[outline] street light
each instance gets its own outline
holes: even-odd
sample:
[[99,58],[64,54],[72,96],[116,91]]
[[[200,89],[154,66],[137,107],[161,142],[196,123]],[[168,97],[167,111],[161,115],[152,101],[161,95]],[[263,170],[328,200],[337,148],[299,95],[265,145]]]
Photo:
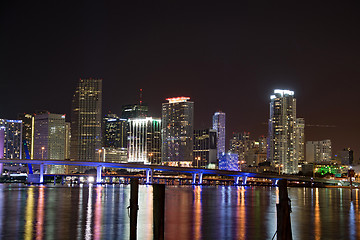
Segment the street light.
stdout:
[[43,158],[45,147],[41,147],[42,153],[42,160]]
[[99,156],[99,162],[101,162],[101,154],[102,150],[100,149],[98,150]]

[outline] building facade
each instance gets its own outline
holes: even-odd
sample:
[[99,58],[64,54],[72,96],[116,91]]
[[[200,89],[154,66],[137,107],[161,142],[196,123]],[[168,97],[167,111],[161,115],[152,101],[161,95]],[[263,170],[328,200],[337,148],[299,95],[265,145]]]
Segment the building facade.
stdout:
[[[32,149],[33,141],[33,130],[34,118],[32,114],[24,113],[22,114],[18,114],[18,120],[21,120],[22,122],[22,141],[26,140],[27,149],[30,156],[31,159],[32,157],[32,153],[33,153]],[[25,149],[23,146],[22,151],[22,155],[25,159],[26,156]]]
[[[102,121],[102,79],[91,79],[80,79],[73,98],[72,103],[71,130],[71,159],[85,161],[94,161],[96,158],[96,153],[101,149],[102,137],[101,121]],[[82,167],[78,169],[83,172],[86,167]]]
[[199,168],[210,168],[214,169],[218,167],[217,160],[217,145],[216,143],[217,139],[216,134],[216,130],[212,129],[205,129],[203,130],[194,130],[194,144],[193,153],[194,157],[193,166]]
[[128,105],[123,105],[122,108],[121,118],[125,119],[136,118],[144,118],[148,116],[148,107],[147,105],[137,104],[130,104]]
[[216,131],[217,135],[217,154],[218,160],[225,152],[225,130],[226,116],[224,112],[215,112],[213,116],[213,129]]
[[[65,115],[61,114],[56,114],[46,113],[48,114],[35,115],[34,128],[34,159],[40,159],[65,160],[65,149],[66,139],[65,134],[66,128],[65,119]],[[61,174],[65,172],[64,166],[50,165],[46,168],[47,173],[56,174],[54,173]]]
[[190,101],[188,97],[179,97],[166,99],[168,103],[162,103],[162,163],[174,166],[191,166],[193,161],[193,123],[194,103]]
[[103,119],[103,146],[109,148],[127,148],[127,131],[128,121],[129,120],[120,118],[115,114],[107,114]]
[[290,174],[294,174],[298,173],[298,161],[296,153],[296,101],[293,91],[276,89],[270,99],[270,110],[268,148],[268,159],[275,167],[279,168],[281,173]]
[[327,139],[328,140],[316,141],[307,141],[306,144],[306,162],[309,163],[320,163],[329,162],[332,158],[332,153],[331,140]]
[[147,164],[161,164],[161,119],[155,119],[148,117],[144,118],[130,119],[128,121],[128,162],[140,163]]
[[296,153],[296,159],[298,160],[298,164],[301,165],[305,163],[305,119],[303,118],[296,118]]
[[223,153],[220,159],[219,160],[219,170],[240,171],[239,170],[238,159],[238,155],[233,153]]
[[0,145],[4,148],[0,149],[2,157],[6,159],[22,159],[22,129],[23,129],[21,120],[14,120],[0,119]]

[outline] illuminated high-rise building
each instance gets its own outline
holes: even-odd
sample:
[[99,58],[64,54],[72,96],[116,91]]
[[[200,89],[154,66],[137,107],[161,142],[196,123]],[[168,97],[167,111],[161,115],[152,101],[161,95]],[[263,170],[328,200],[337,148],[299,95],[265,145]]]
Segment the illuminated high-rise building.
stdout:
[[217,151],[216,142],[217,138],[216,135],[216,131],[213,129],[205,129],[203,130],[194,130],[194,147],[193,152],[194,158],[193,165],[194,167],[203,168],[216,168],[218,164],[217,163]]
[[[18,114],[18,120],[21,120],[22,122],[22,141],[26,141],[27,148],[30,156],[31,157],[32,150],[33,136],[33,130],[34,118],[32,114],[22,113],[24,114]],[[26,149],[22,148],[22,155],[25,159],[26,155],[25,150]]]
[[[80,79],[73,98],[72,103],[71,130],[71,159],[86,161],[92,161],[96,160],[96,154],[101,148],[101,141],[102,143],[101,135],[102,131],[101,127],[102,115],[102,79],[91,79]],[[78,169],[84,171],[84,167]]]
[[0,119],[0,146],[4,146],[1,150],[0,157],[1,155],[6,159],[21,159],[22,157],[22,121],[20,120],[12,120]]
[[225,113],[223,112],[215,112],[215,114],[213,116],[213,129],[216,130],[217,134],[217,152],[218,160],[225,152]]
[[305,163],[305,122],[304,118],[296,118],[296,139],[295,137],[296,143],[296,159],[298,160],[298,164],[301,165]]
[[120,118],[115,114],[107,114],[103,119],[103,130],[104,128],[103,137],[103,147],[118,148],[127,148],[127,129],[128,121],[129,120]]
[[[66,132],[65,115],[61,114],[57,114],[45,113],[47,114],[35,115],[34,128],[34,159],[42,159],[46,160],[50,159],[55,160],[64,160],[65,158]],[[50,165],[46,169],[47,173],[56,174],[63,174],[65,169],[64,166],[58,165]]]
[[130,119],[128,121],[128,162],[133,162],[147,164],[161,164],[161,119],[154,119],[150,117],[146,118],[142,118]]
[[309,163],[329,163],[332,157],[332,155],[331,140],[327,139],[326,140],[316,141],[307,141],[306,144],[306,162]]
[[70,159],[70,154],[71,132],[71,123],[69,122],[65,122],[65,159]]
[[270,106],[269,132],[268,159],[274,166],[280,169],[280,172],[288,174],[293,174],[298,173],[298,161],[296,151],[296,101],[293,91],[276,89],[271,97]]
[[194,103],[190,101],[188,97],[178,97],[165,99],[169,102],[162,104],[162,162],[169,165],[178,166],[191,166],[193,161],[193,123]]
[[240,133],[234,132],[232,137],[230,140],[230,152],[238,154],[239,165],[240,164],[244,164],[245,162],[245,157],[248,151],[254,147],[255,141],[250,139],[250,133],[248,132],[244,132]]

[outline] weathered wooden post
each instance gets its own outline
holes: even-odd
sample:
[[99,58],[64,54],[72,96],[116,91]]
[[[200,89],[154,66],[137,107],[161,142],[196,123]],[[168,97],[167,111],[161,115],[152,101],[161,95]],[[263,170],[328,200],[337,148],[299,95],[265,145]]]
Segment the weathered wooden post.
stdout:
[[153,187],[153,239],[157,239],[162,240],[164,239],[164,226],[165,222],[164,218],[165,214],[165,184],[154,184]]
[[130,193],[130,206],[128,207],[130,210],[130,240],[136,240],[137,236],[136,237],[137,231],[137,212],[139,208],[138,207],[138,193],[139,179],[135,178],[132,178],[130,181],[131,192]]
[[277,204],[277,240],[292,240],[292,235],[291,226],[290,215],[291,209],[290,200],[288,196],[287,187],[287,180],[282,179],[278,181],[279,193],[279,204]]

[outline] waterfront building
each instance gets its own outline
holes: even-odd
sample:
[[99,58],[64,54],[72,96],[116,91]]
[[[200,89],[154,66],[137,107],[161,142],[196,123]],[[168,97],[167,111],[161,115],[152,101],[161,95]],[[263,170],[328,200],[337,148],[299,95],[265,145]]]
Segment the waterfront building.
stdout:
[[[22,122],[22,144],[24,140],[25,141],[26,141],[27,148],[31,159],[33,158],[32,153],[33,155],[33,147],[32,149],[33,143],[33,132],[34,118],[32,114],[24,113],[20,114],[18,114],[18,120],[21,120]],[[25,149],[23,146],[22,151],[22,155],[25,159],[26,156]]]
[[103,119],[103,146],[105,147],[118,149],[116,148],[127,148],[127,129],[128,121],[129,120],[120,118],[115,114],[107,114]]
[[131,162],[147,164],[161,164],[161,119],[155,119],[148,117],[144,118],[130,119],[128,121],[128,162]]
[[[65,133],[66,127],[64,114],[59,114],[45,113],[47,114],[35,115],[34,122],[34,159],[40,159],[65,160],[65,148],[66,142]],[[56,174],[63,174],[65,168],[62,166],[49,165],[46,169],[47,173]]]
[[0,156],[1,154],[3,158],[8,159],[22,159],[22,121],[20,120],[14,120],[0,119],[0,146],[2,146]]
[[307,141],[306,144],[306,162],[309,163],[319,163],[330,162],[332,155],[331,140],[327,139],[328,140],[314,141]]
[[297,161],[298,159],[298,164],[301,165],[305,163],[305,119],[303,118],[296,118],[296,136],[295,140],[296,144],[296,150],[295,152],[296,156]]
[[[255,141],[250,139],[250,133],[248,132],[244,132],[240,133],[234,132],[232,137],[230,140],[230,152],[238,154],[239,166],[240,166],[247,163],[247,156],[249,155],[248,152],[252,149],[255,148]],[[257,149],[256,148],[256,153],[258,153],[259,149],[259,145]],[[253,154],[255,154],[255,149],[254,149]]]
[[280,172],[288,174],[294,174],[298,173],[298,161],[296,151],[296,101],[293,91],[276,89],[273,95],[270,96],[270,108],[269,131],[268,160],[276,167],[280,168]]
[[220,111],[221,112],[215,112],[213,116],[213,129],[216,130],[217,136],[217,154],[218,160],[225,152],[225,123],[226,117],[225,113]]
[[343,165],[349,165],[349,166],[353,165],[354,161],[353,160],[353,150],[352,150],[349,148],[345,148],[341,151],[337,152],[336,156],[334,157]]
[[206,129],[202,130],[194,130],[194,144],[193,153],[194,157],[193,166],[199,168],[211,168],[213,169],[217,167],[217,148],[216,141],[217,139],[216,134],[216,130],[212,129]]
[[[96,153],[101,149],[101,141],[102,143],[101,135],[102,131],[101,127],[102,113],[102,79],[91,79],[80,79],[73,98],[72,103],[71,130],[71,159],[86,161],[94,161],[96,157]],[[84,166],[79,168],[81,172],[85,170]]]
[[239,171],[238,158],[238,154],[234,153],[223,153],[219,160],[219,170],[220,170]]
[[191,166],[193,161],[193,123],[194,103],[190,101],[190,97],[177,97],[175,98],[171,98],[165,99],[169,102],[162,104],[162,163],[174,166]]
[[119,148],[107,147],[103,147],[101,151],[100,152],[100,160],[102,161],[118,163],[126,163],[128,162],[128,158],[127,154],[128,154],[127,148]]

